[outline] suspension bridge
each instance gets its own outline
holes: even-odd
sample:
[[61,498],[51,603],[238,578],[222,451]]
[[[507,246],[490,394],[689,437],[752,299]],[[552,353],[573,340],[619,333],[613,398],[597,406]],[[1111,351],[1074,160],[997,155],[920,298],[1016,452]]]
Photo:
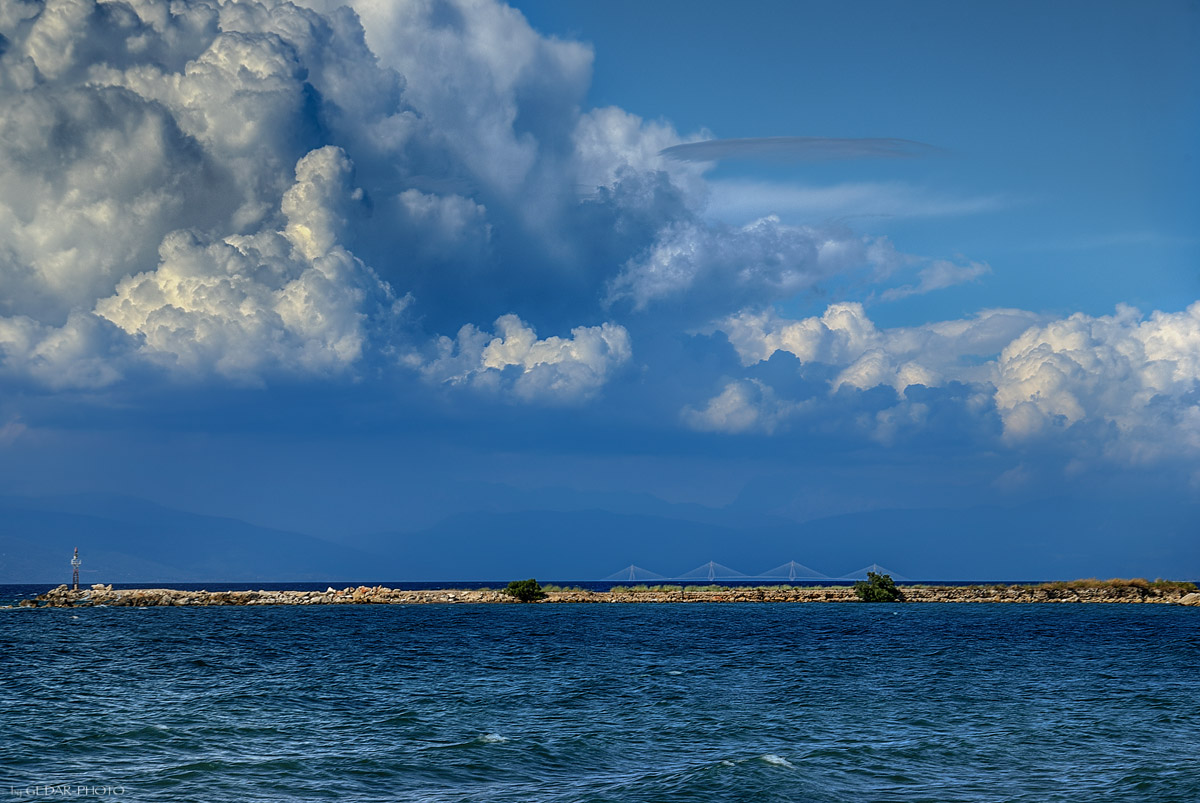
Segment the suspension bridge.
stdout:
[[653,582],[690,580],[721,581],[772,580],[776,581],[815,580],[829,581],[836,580],[866,580],[869,573],[886,574],[897,580],[906,581],[910,579],[879,564],[874,563],[843,575],[827,575],[796,561],[792,560],[758,574],[747,574],[711,560],[682,574],[666,575],[632,564],[603,578],[602,581]]

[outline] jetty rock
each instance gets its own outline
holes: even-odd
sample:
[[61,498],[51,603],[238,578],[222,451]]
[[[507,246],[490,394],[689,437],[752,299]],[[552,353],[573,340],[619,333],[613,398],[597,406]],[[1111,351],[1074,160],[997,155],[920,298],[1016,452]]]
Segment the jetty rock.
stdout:
[[[74,590],[62,584],[32,600],[23,600],[19,606],[52,608],[104,606],[113,607],[434,604],[523,604],[498,589],[398,589],[381,586],[361,586],[321,591],[281,590],[198,591],[161,588],[113,589],[111,585],[94,584],[90,589]],[[955,586],[911,584],[903,586],[906,603],[1175,603],[1200,607],[1200,595],[1191,584],[1140,581],[1081,581],[1032,585],[1003,584]],[[587,603],[857,603],[858,599],[852,586],[797,587],[793,586],[739,587],[665,585],[649,587],[614,587],[604,592],[581,589],[550,589],[538,604]]]

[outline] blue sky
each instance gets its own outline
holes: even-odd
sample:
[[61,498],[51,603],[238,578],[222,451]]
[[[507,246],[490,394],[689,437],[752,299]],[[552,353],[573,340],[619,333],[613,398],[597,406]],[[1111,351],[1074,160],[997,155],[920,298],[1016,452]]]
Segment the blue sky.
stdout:
[[[348,542],[367,533],[398,532],[397,550],[465,513],[555,509],[646,512],[680,522],[691,505],[794,523],[799,540],[778,544],[778,564],[822,550],[851,567],[878,560],[810,523],[832,516],[953,509],[982,522],[996,511],[1063,511],[1053,519],[1026,514],[1047,555],[1027,554],[1026,572],[1072,572],[1068,555],[1088,554],[1096,500],[1131,535],[1106,537],[1107,562],[1079,565],[1079,572],[1131,573],[1148,504],[1168,515],[1138,572],[1200,574],[1200,549],[1190,537],[1200,496],[1200,249],[1195,143],[1200,135],[1200,14],[1191,3],[707,3],[417,1],[181,3],[41,0],[0,6],[0,496],[116,494]],[[898,534],[902,574],[920,577],[931,543]],[[964,571],[1006,537],[992,530],[959,543]],[[561,555],[594,554],[564,536]],[[506,518],[497,541],[522,537]]]
[[[706,129],[721,137],[786,136],[897,137],[931,143],[947,151],[940,159],[720,166],[711,177],[784,184],[904,183],[946,206],[987,211],[862,221],[862,228],[893,235],[918,253],[984,255],[996,270],[986,283],[961,289],[959,298],[910,301],[911,310],[887,310],[896,322],[918,323],[958,302],[961,313],[987,305],[1027,306],[1104,315],[1119,301],[1149,308],[1171,307],[1197,294],[1197,160],[1194,143],[1200,120],[1198,16],[1186,3],[1011,3],[1003,4],[917,3],[533,3],[520,6],[534,24],[553,34],[579,36],[595,44],[597,59],[589,102],[620,105],[647,118],[664,117],[686,132]],[[790,217],[807,221],[828,219],[822,209],[806,209]]]

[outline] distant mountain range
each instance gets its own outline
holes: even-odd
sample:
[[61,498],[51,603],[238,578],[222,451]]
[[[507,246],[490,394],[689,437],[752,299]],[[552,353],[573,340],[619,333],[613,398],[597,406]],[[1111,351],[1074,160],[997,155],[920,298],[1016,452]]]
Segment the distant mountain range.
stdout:
[[876,562],[912,579],[1017,580],[1102,576],[1166,576],[1191,579],[1200,576],[1200,506],[1156,506],[1151,499],[1138,507],[1051,500],[1015,507],[867,511],[797,523],[781,517],[737,509],[668,504],[652,497],[633,496],[603,500],[623,512],[571,506],[599,501],[587,495],[552,500],[560,509],[483,510],[453,515],[422,529],[326,539],[253,525],[243,521],[184,512],[123,496],[86,495],[37,499],[0,496],[0,583],[67,582],[72,549],[78,545],[84,564],[80,582],[430,581],[491,580],[536,576],[544,580],[597,580],[633,563],[664,576],[677,576],[711,560],[753,576],[793,559],[834,577]]
[[81,582],[202,582],[210,580],[249,582],[274,579],[315,580],[359,577],[375,558],[349,547],[305,535],[259,527],[239,520],[199,515],[166,508],[136,499],[112,496],[77,496],[40,499],[0,498],[0,583],[66,582],[70,575],[69,561],[74,546],[79,548],[82,561]]

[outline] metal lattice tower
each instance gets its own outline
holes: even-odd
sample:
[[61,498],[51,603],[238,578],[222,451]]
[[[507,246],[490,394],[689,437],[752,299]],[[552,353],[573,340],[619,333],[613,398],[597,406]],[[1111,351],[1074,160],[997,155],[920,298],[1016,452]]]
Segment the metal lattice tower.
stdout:
[[78,549],[77,546],[74,550],[74,555],[71,561],[72,569],[73,567],[72,580],[73,589],[78,591],[79,585],[79,568],[81,565],[81,561],[78,554]]

